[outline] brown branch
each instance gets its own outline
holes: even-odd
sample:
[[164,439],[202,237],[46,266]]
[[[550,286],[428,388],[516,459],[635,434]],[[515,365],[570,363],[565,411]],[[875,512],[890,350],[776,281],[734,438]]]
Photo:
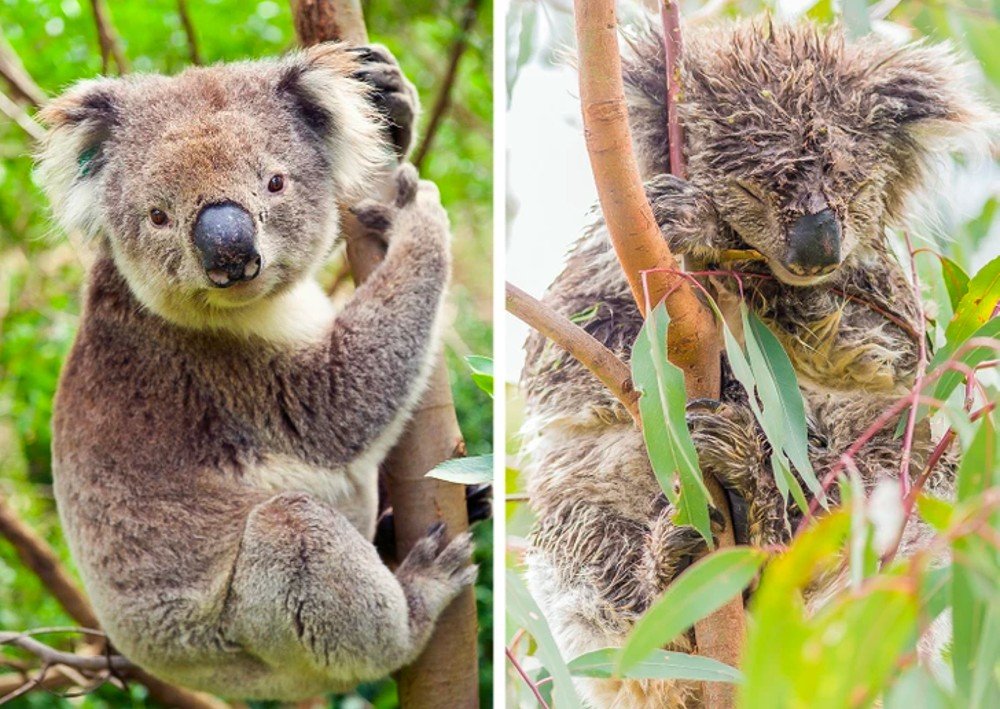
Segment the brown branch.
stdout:
[[135,665],[122,655],[81,655],[57,650],[35,639],[28,634],[12,632],[0,632],[0,646],[5,645],[17,647],[34,655],[46,665],[64,665],[85,672],[108,670],[118,673],[136,669]]
[[91,0],[92,7],[98,38],[102,61],[102,73],[107,74],[110,66],[110,59],[114,59],[119,75],[125,74],[130,71],[130,65],[123,49],[120,38],[112,22],[104,0]]
[[[19,518],[0,494],[0,535],[8,540],[24,565],[36,575],[74,621],[87,628],[98,628],[99,624],[89,602],[62,566],[57,556],[50,546]],[[212,697],[171,685],[150,675],[137,667],[127,673],[128,677],[146,686],[151,696],[164,705],[189,709],[222,709],[229,705]]]
[[28,73],[13,48],[2,34],[2,27],[0,27],[0,75],[9,85],[17,97],[27,101],[35,108],[39,108],[47,99],[45,92],[41,89]]
[[455,82],[460,61],[468,45],[469,34],[477,16],[481,0],[467,0],[456,38],[450,49],[448,62],[442,83],[435,100],[424,136],[412,159],[413,164],[419,169],[427,155],[442,121],[449,107],[451,99],[451,93]]
[[45,129],[36,121],[19,105],[0,91],[0,111],[25,131],[36,141],[40,141],[45,135]]
[[203,63],[198,44],[194,25],[187,4],[186,0],[178,0],[177,8],[179,17],[187,39],[190,60],[193,65],[200,65]]
[[638,395],[634,388],[629,367],[610,350],[579,326],[515,286],[507,282],[506,287],[506,310],[564,349],[598,378],[625,407],[637,425],[641,426],[638,404]]
[[[718,398],[720,382],[720,343],[713,316],[684,277],[674,272],[679,268],[661,233],[648,204],[632,150],[622,79],[617,32],[618,25],[614,0],[574,0],[580,68],[580,88],[587,145],[603,212],[614,249],[632,289],[636,301],[643,314],[664,297],[671,320],[668,349],[672,362],[684,371],[687,391],[690,398]],[[746,631],[742,600],[738,598],[695,626],[698,652],[731,665],[737,665]],[[704,477],[716,507],[727,517],[726,531],[719,539],[720,546],[734,545],[727,496],[713,476]],[[704,704],[714,707],[731,707],[736,702],[732,686],[721,683],[703,683]],[[674,124],[667,129],[680,136],[674,108]],[[670,152],[679,153],[682,144],[678,137]],[[668,76],[677,78],[676,65],[667,68]],[[678,11],[674,4],[665,10],[665,17]],[[681,157],[672,165],[675,171],[682,170]],[[668,30],[673,39],[679,39],[679,31]],[[644,271],[658,268],[644,280]],[[670,83],[676,98],[676,80]],[[679,41],[673,45],[679,53]]]
[[[442,461],[466,452],[455,413],[444,355],[439,354],[426,390],[405,431],[383,465],[390,499],[394,512],[397,549],[403,556],[425,535],[429,526],[438,521],[446,522],[449,536],[457,535],[468,529],[464,487],[427,477],[426,473]],[[475,596],[472,588],[468,588],[439,616],[432,639],[418,659],[397,674],[400,706],[421,708],[435,706],[473,707],[478,705],[478,675]],[[303,45],[332,40],[366,43],[367,33],[358,0],[291,0],[296,31]],[[344,230],[347,236],[347,257],[356,282],[360,283],[379,265],[385,251],[377,241],[367,236],[345,208]]]

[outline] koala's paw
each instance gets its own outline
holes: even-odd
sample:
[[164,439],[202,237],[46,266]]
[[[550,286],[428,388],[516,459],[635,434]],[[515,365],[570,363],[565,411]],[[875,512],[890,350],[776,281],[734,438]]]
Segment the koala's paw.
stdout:
[[406,156],[413,141],[413,130],[419,107],[419,99],[415,88],[406,78],[392,53],[382,45],[373,44],[353,48],[349,50],[357,56],[360,66],[353,77],[373,87],[370,98],[386,121],[389,134],[398,156]]
[[655,218],[671,248],[678,253],[693,253],[713,248],[718,238],[718,214],[712,201],[707,194],[687,181],[669,174],[660,174],[646,182],[644,188]]
[[445,524],[439,522],[430,528],[427,535],[413,547],[397,571],[397,577],[407,590],[421,595],[427,608],[433,610],[433,616],[438,613],[466,587],[473,584],[479,568],[471,563],[473,550],[472,536],[468,532],[458,535],[445,545]]
[[492,486],[487,483],[478,485],[470,486],[466,488],[466,496],[467,512],[470,523],[486,520],[491,518],[493,513],[493,493]]
[[[671,505],[666,505],[651,526],[649,543],[653,564],[654,585],[660,590],[672,581],[696,559],[708,551],[707,541],[694,527],[677,525],[672,521],[676,511]],[[725,518],[716,508],[710,506],[709,512],[714,545],[716,536],[725,529]]]
[[759,477],[765,472],[766,443],[750,408],[709,399],[696,399],[688,403],[686,415],[688,425],[702,468],[714,474],[722,485],[749,500],[756,494]]
[[394,226],[401,224],[401,231],[410,233],[419,240],[436,234],[442,241],[447,242],[450,232],[447,214],[441,203],[438,188],[433,182],[420,179],[417,170],[412,164],[404,163],[396,168],[393,178],[395,185],[395,193],[390,202],[366,199],[353,206],[350,210],[370,234],[382,240],[384,244],[389,245]]

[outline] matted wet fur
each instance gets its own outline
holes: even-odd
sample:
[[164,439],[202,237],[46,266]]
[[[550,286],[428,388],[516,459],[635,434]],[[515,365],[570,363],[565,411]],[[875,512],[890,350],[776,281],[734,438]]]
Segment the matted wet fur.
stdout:
[[[746,304],[772,327],[790,353],[805,399],[813,464],[820,475],[914,378],[918,354],[918,310],[906,277],[887,244],[886,227],[903,222],[909,197],[923,183],[934,156],[948,150],[955,139],[981,136],[988,114],[968,88],[966,69],[945,47],[920,44],[898,47],[873,37],[847,44],[840,32],[807,24],[781,25],[761,19],[686,32],[680,114],[685,130],[689,180],[667,176],[667,126],[663,51],[659,30],[644,28],[627,35],[624,73],[634,145],[656,218],[673,251],[712,267],[720,250],[755,248],[767,259],[727,266],[754,274],[743,278]],[[622,642],[638,616],[704,545],[697,533],[677,526],[650,468],[642,438],[622,406],[576,360],[536,333],[529,338],[522,382],[527,401],[524,468],[532,507],[539,518],[527,559],[527,577],[566,658]],[[743,389],[724,372],[722,403],[702,402],[690,408],[689,420],[703,469],[749,502],[749,542],[756,545],[784,544],[791,531],[769,465],[770,448],[746,404]],[[580,238],[544,299],[626,360],[642,321],[600,221]],[[595,708],[700,706],[697,685],[680,682],[579,680],[580,689]],[[888,429],[873,438],[856,458],[866,489],[900,473],[900,447]],[[951,495],[953,469],[945,462],[927,482],[930,495]],[[910,474],[921,471],[933,441],[924,425],[917,432]],[[729,317],[740,296],[734,280],[713,277]],[[912,554],[928,533],[916,522],[907,528],[900,554]],[[824,250],[816,251],[797,225],[814,223],[822,215]],[[811,592],[813,602],[826,596],[843,581],[835,578]],[[679,640],[673,649],[692,650],[693,635]],[[940,638],[924,639],[926,653]]]

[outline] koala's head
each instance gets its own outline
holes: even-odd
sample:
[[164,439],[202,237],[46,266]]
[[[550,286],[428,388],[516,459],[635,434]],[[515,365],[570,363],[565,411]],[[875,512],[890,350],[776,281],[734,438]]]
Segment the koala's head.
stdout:
[[350,77],[356,68],[352,53],[336,45],[321,45],[287,58],[190,69],[173,78],[151,75],[80,82],[45,108],[41,117],[51,127],[39,157],[38,176],[62,225],[102,240],[137,298],[156,313],[180,323],[204,322],[207,313],[230,312],[281,292],[314,270],[331,249],[338,232],[338,203],[354,200],[389,155],[379,118],[367,99],[366,85]]
[[885,240],[885,226],[902,217],[906,200],[923,179],[929,157],[953,145],[955,138],[980,133],[989,116],[968,88],[964,68],[945,47],[922,45],[895,47],[875,38],[848,45],[839,31],[826,32],[811,25],[773,26],[767,22],[738,24],[728,31],[699,33],[685,51],[692,59],[685,67],[682,117],[686,124],[691,178],[712,195],[722,217],[746,243],[763,253],[776,277],[791,285],[810,285],[831,277],[842,263]]

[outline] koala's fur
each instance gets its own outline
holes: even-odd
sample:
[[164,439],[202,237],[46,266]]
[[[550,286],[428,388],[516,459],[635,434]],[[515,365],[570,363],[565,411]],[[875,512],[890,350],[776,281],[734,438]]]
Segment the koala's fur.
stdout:
[[[688,181],[666,175],[668,146],[663,52],[659,28],[631,33],[623,69],[634,145],[657,221],[672,249],[706,268],[717,263],[719,250],[755,248],[768,260],[726,265],[768,278],[743,277],[746,304],[767,322],[783,342],[795,366],[806,405],[812,462],[821,478],[838,456],[914,379],[918,356],[918,309],[904,273],[890,251],[885,229],[902,221],[909,195],[926,180],[930,159],[962,136],[975,135],[990,114],[969,91],[964,68],[946,48],[921,44],[896,47],[874,37],[847,44],[838,30],[826,31],[808,24],[779,25],[760,19],[686,32],[679,111],[685,131]],[[637,617],[705,544],[693,529],[677,527],[649,465],[642,437],[619,402],[579,363],[536,333],[529,338],[522,382],[527,399],[525,463],[530,499],[538,520],[527,561],[529,581],[566,657],[622,643]],[[768,444],[747,405],[745,391],[724,369],[722,403],[698,402],[689,408],[689,420],[702,467],[748,503],[748,542],[755,545],[783,544],[789,540],[786,507],[773,481]],[[544,300],[626,360],[643,321],[600,222],[581,238]],[[787,226],[798,216],[832,208],[844,233],[840,266],[827,274],[793,273],[784,268]],[[697,686],[678,682],[580,680],[580,688],[594,707],[700,706]],[[900,443],[885,429],[856,458],[866,489],[900,473]],[[731,326],[740,334],[739,320],[731,318],[740,294],[732,278],[712,278]],[[932,445],[929,429],[918,429],[910,473],[921,471]],[[927,485],[931,495],[951,495],[953,469],[941,464]],[[911,554],[928,531],[911,523],[900,553]],[[810,596],[815,603],[844,581],[836,578]],[[693,636],[687,636],[674,649],[691,651]],[[797,510],[789,508],[792,526],[798,521]]]
[[[54,481],[63,528],[101,624],[118,650],[160,678],[229,697],[291,699],[338,691],[387,675],[417,657],[441,611],[475,576],[468,534],[443,545],[443,529],[435,528],[392,573],[371,544],[376,525],[378,464],[398,437],[426,382],[450,268],[449,226],[433,185],[418,182],[412,167],[399,168],[395,201],[360,203],[357,217],[389,243],[385,260],[339,314],[334,312],[313,276],[340,234],[337,202],[351,204],[371,191],[370,178],[391,156],[390,136],[405,153],[416,99],[387,51],[322,45],[286,58],[191,69],[176,77],[143,76],[82,82],[42,112],[51,129],[40,157],[39,177],[63,226],[89,233],[99,255],[88,276],[80,329],[62,375],[54,417]],[[239,203],[252,215],[263,265],[257,278],[226,289],[214,288],[194,251],[190,229],[201,207],[224,200]],[[273,194],[266,187],[271,175],[284,174],[285,189]],[[151,207],[168,213],[169,223],[157,227],[149,218]],[[390,126],[376,108],[408,124]]]

